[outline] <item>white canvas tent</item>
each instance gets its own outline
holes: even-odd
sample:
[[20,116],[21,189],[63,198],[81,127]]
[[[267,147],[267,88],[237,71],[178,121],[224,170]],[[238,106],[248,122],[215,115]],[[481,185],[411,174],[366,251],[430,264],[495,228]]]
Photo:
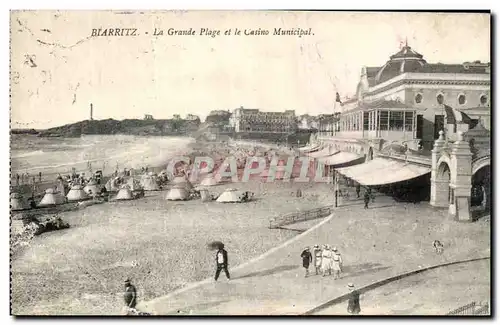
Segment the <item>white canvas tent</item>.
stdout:
[[187,200],[189,197],[189,192],[185,185],[181,184],[176,184],[169,190],[166,196],[166,200],[173,201],[183,200]]
[[81,185],[73,185],[70,190],[66,196],[66,199],[70,202],[81,201],[89,199],[89,197],[85,191],[83,189]]
[[16,211],[25,210],[30,208],[28,204],[24,198],[18,193],[11,193],[10,198],[10,207],[12,211]]
[[121,186],[121,187],[115,198],[115,200],[130,200],[134,198],[131,190],[129,186],[130,185],[125,184]]
[[45,194],[41,201],[39,202],[38,206],[42,207],[47,206],[59,205],[62,204],[66,203],[66,199],[61,193],[56,191],[52,188],[50,188],[45,191]]
[[119,191],[121,187],[123,184],[123,178],[119,176],[109,179],[108,181],[105,185],[106,190],[109,192],[114,192]]
[[140,185],[140,181],[132,177],[131,177],[127,179],[125,184],[128,185],[129,189],[132,191],[138,191],[143,190],[143,188],[141,184]]
[[227,189],[218,197],[216,201],[220,203],[238,203],[242,202],[243,194],[242,192],[237,190],[233,188],[228,188],[230,189]]
[[100,189],[97,183],[92,179],[91,179],[83,189],[85,192],[86,193],[90,195],[90,194],[94,194],[94,195],[100,192]]
[[214,186],[218,184],[218,183],[213,174],[211,173],[209,173],[202,181],[200,184],[200,185],[205,186]]
[[146,192],[147,191],[156,191],[160,190],[160,188],[158,184],[158,177],[152,173],[148,173],[150,174],[144,174],[141,178],[140,184]]
[[177,176],[172,180],[172,184],[177,185],[182,185],[189,191],[194,188],[193,187],[193,186],[186,176]]

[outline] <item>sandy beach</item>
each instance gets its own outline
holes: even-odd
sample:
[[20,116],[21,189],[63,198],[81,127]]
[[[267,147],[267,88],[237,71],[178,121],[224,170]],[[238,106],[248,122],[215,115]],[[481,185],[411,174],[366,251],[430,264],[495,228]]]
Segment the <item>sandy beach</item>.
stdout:
[[[281,182],[265,183],[258,179],[243,183],[228,183],[209,188],[210,192],[217,194],[229,187],[255,192],[254,202],[238,204],[224,204],[197,200],[172,202],[165,200],[166,191],[147,193],[145,198],[132,201],[108,203],[79,210],[60,213],[61,218],[71,225],[70,229],[44,234],[35,238],[12,262],[12,310],[15,315],[116,315],[122,313],[122,299],[123,281],[129,276],[136,285],[140,300],[147,300],[166,294],[187,284],[210,276],[214,273],[213,253],[207,249],[207,243],[214,240],[222,240],[227,246],[231,266],[235,266],[261,254],[296,235],[297,231],[268,229],[269,221],[274,216],[333,204],[331,185],[324,184]],[[296,199],[295,194],[299,187],[304,196]],[[195,151],[202,150],[204,146],[196,145],[189,149]]]

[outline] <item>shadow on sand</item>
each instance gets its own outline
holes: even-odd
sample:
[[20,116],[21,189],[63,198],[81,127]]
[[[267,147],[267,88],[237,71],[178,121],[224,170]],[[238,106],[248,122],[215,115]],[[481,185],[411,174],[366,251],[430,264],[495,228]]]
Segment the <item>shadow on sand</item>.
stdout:
[[254,272],[234,278],[235,279],[240,279],[252,277],[260,277],[274,274],[287,271],[293,270],[298,268],[300,266],[296,265],[287,265],[283,266],[279,266],[274,268],[261,271]]
[[346,278],[357,277],[365,274],[378,272],[380,271],[389,269],[391,267],[382,266],[382,264],[378,263],[360,263],[362,264],[349,265],[345,266],[342,271],[343,275],[342,278]]

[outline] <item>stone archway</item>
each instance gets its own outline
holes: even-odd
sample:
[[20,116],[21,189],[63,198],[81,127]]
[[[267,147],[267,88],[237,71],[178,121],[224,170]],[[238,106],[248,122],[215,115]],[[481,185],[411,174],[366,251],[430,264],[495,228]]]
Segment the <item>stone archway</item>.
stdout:
[[440,160],[435,174],[432,180],[433,185],[431,187],[431,205],[438,207],[448,207],[451,201],[453,203],[453,195],[450,191],[451,170],[448,161]]

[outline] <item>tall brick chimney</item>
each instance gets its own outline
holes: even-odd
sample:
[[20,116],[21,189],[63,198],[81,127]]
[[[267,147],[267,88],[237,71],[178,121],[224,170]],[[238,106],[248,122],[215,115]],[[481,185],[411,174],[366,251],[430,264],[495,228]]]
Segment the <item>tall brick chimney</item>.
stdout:
[[91,102],[90,107],[90,120],[93,120],[93,105]]

